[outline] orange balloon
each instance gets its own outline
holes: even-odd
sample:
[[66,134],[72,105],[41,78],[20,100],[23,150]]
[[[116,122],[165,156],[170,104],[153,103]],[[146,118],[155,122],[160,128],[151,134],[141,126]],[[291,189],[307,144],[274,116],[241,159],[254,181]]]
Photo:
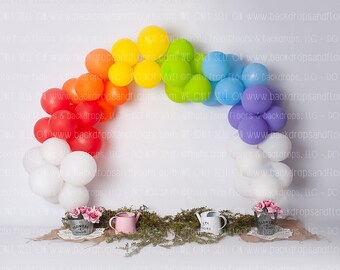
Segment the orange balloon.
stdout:
[[104,93],[105,100],[110,104],[116,106],[121,105],[127,101],[129,97],[129,90],[127,86],[120,87],[115,85],[110,82],[107,82],[105,86]]
[[75,89],[75,85],[77,80],[77,78],[72,78],[68,80],[63,84],[62,89],[68,96],[70,101],[74,104],[79,104],[81,101]]
[[111,53],[104,49],[96,49],[92,51],[86,56],[85,63],[87,69],[90,73],[95,74],[99,76],[103,79],[108,79],[108,71],[112,64],[114,64],[114,60],[111,54]]
[[99,99],[97,102],[100,107],[102,111],[102,117],[100,121],[101,122],[105,122],[113,118],[115,113],[115,107],[111,105],[103,99]]
[[102,79],[97,75],[89,73],[85,73],[78,78],[75,85],[75,89],[80,99],[83,100],[87,101],[96,100],[100,98],[104,90],[104,85]]

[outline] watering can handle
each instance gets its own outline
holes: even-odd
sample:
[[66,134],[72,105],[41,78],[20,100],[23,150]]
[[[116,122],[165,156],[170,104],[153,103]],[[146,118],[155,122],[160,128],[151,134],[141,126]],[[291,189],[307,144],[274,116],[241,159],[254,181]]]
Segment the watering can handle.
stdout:
[[197,212],[195,213],[198,219],[200,224],[201,224],[201,217],[199,213]]
[[137,223],[141,215],[140,211],[139,213],[138,211],[135,216],[135,222]]
[[113,217],[109,220],[109,226],[113,229],[116,234],[117,232],[117,231],[113,225],[112,227],[112,221],[116,222],[116,217],[115,216]]
[[225,217],[221,215],[219,217],[223,219],[224,220],[224,224],[223,225],[220,229],[222,229],[226,226],[228,222],[226,218],[227,217]]

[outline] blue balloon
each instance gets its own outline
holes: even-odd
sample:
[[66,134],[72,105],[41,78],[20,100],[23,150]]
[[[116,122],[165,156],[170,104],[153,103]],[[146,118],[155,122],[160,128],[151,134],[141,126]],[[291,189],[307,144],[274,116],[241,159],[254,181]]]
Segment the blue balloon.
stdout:
[[225,54],[221,52],[216,51],[208,54],[204,57],[202,64],[202,70],[205,77],[211,81],[212,81],[216,82],[221,80],[227,76],[231,69],[231,66]]
[[268,81],[269,73],[267,69],[264,65],[257,63],[253,63],[248,65],[244,68],[244,69],[242,73],[242,80],[245,86],[248,87],[254,85],[263,85],[267,84]]
[[206,101],[205,101],[201,103],[207,106],[216,106],[221,105],[216,98],[215,93],[215,89],[217,82],[211,82],[210,80],[211,87],[212,85],[212,90],[209,97]]
[[242,75],[242,72],[244,68],[244,64],[242,60],[241,60],[239,56],[231,54],[227,54],[226,57],[227,57],[227,61],[230,63],[231,67],[231,68],[228,74],[228,77],[234,77],[240,79]]
[[245,88],[242,82],[238,79],[230,77],[228,77],[218,82],[215,88],[215,95],[217,100],[221,103],[225,105],[234,105],[240,102],[242,94],[245,89]]

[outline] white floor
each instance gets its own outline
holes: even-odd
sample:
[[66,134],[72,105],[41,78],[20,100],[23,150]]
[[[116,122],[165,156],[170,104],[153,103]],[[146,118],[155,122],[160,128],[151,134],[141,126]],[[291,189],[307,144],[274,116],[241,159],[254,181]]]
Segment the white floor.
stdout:
[[126,258],[123,251],[116,248],[119,244],[115,243],[111,244],[103,243],[97,246],[93,246],[89,243],[67,243],[59,240],[35,242],[28,241],[28,238],[38,236],[48,232],[52,228],[42,227],[19,227],[15,228],[1,227],[0,259],[1,257],[0,269],[127,269],[155,269],[159,270],[182,269],[188,270],[201,269],[211,270],[216,269],[278,269],[282,270],[295,269],[314,269],[331,270],[340,269],[340,239],[338,222],[328,222],[309,227],[312,231],[322,235],[322,240],[310,240],[302,242],[288,241],[255,244],[242,242],[239,237],[232,237],[226,238],[218,244],[206,245],[189,244],[168,250],[158,247],[147,247],[134,257]]

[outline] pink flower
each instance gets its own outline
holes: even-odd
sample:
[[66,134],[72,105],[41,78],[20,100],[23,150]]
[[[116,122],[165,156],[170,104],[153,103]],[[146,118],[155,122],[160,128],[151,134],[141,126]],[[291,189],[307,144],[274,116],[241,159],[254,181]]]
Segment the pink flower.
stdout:
[[270,206],[272,202],[268,200],[264,200],[263,202],[266,207],[269,207]]
[[281,215],[282,213],[282,211],[280,207],[276,206],[275,205],[275,210],[278,215]]
[[276,212],[275,208],[269,207],[267,207],[267,210],[269,214],[274,214]]
[[263,202],[258,202],[257,207],[257,208],[262,209],[266,206],[265,205]]
[[81,213],[79,208],[74,208],[76,209],[73,209],[72,213],[70,213],[72,218],[78,218]]
[[80,211],[83,215],[86,211],[87,207],[86,206],[82,206],[80,207],[79,208]]
[[95,207],[91,208],[92,207],[87,207],[86,210],[85,214],[84,212],[83,215],[84,219],[92,223],[99,223],[100,218],[102,215],[102,209],[99,209]]
[[96,207],[95,209],[101,213],[103,213],[104,209],[101,207]]
[[257,213],[262,213],[264,208],[264,207],[262,204],[261,206],[259,202],[256,206],[254,206],[252,210]]

